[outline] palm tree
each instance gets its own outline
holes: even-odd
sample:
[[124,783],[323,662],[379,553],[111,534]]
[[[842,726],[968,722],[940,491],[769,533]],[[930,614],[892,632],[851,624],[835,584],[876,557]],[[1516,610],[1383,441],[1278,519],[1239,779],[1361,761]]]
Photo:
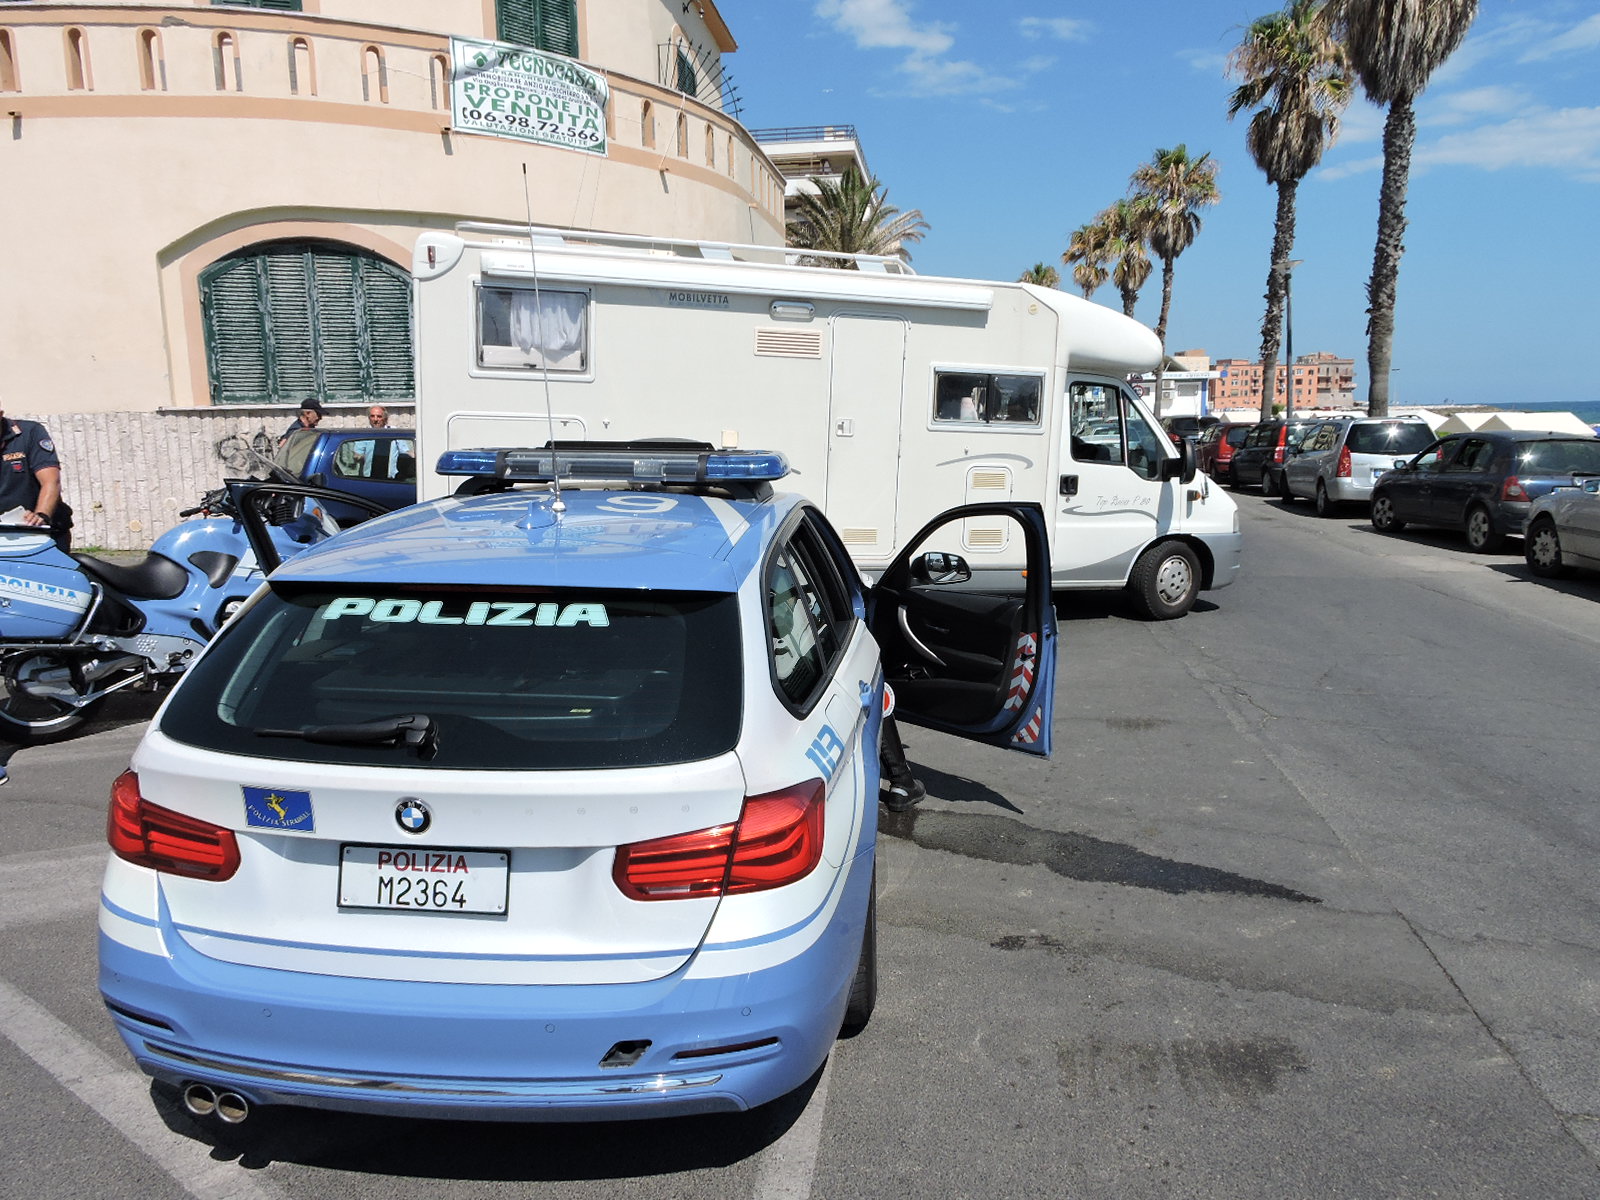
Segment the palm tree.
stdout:
[[1301,179],[1314,167],[1337,136],[1340,113],[1349,102],[1352,82],[1347,54],[1332,36],[1324,14],[1324,0],[1292,0],[1284,10],[1255,19],[1229,58],[1229,70],[1244,79],[1230,97],[1228,118],[1259,105],[1247,127],[1246,146],[1259,168],[1277,189],[1277,210],[1268,276],[1260,358],[1263,372],[1261,420],[1271,419],[1288,268],[1295,237],[1297,188]]
[[[920,241],[928,227],[919,209],[903,212],[887,203],[885,187],[875,177],[865,180],[854,166],[849,166],[837,181],[820,178],[812,180],[817,190],[815,194],[803,193],[798,197],[796,219],[787,223],[787,243],[792,248],[893,256],[909,261],[908,243]],[[819,257],[816,264],[854,269],[855,264]]]
[[1038,262],[1022,274],[1019,278],[1019,282],[1027,283],[1047,288],[1054,288],[1058,286],[1060,279],[1059,272],[1054,268],[1042,262]]
[[1110,277],[1108,233],[1098,220],[1078,227],[1070,236],[1068,249],[1061,255],[1063,264],[1072,265],[1074,281],[1087,299]]
[[1140,166],[1132,176],[1133,201],[1148,222],[1145,239],[1163,265],[1161,310],[1155,330],[1163,352],[1163,362],[1156,368],[1155,414],[1159,417],[1165,354],[1165,337],[1170,308],[1175,259],[1192,244],[1202,225],[1197,209],[1216,203],[1221,198],[1216,182],[1217,166],[1207,153],[1193,158],[1182,143],[1171,149],[1156,149],[1151,161]]
[[1121,294],[1124,315],[1133,317],[1139,294],[1153,269],[1146,246],[1149,235],[1149,210],[1124,197],[1101,212],[1096,221],[1106,229],[1108,256],[1113,263],[1111,278]]
[[1384,163],[1376,247],[1368,290],[1369,415],[1388,416],[1390,362],[1392,357],[1396,284],[1406,225],[1404,207],[1416,127],[1414,103],[1434,72],[1459,46],[1478,13],[1478,0],[1332,0],[1330,7],[1335,32],[1344,43],[1366,95],[1376,103],[1388,106],[1384,135]]

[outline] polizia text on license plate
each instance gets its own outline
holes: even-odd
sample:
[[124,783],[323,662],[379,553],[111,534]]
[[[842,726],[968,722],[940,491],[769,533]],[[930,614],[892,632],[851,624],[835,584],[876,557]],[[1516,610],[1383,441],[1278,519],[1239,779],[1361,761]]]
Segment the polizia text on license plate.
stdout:
[[502,914],[506,912],[509,876],[507,853],[499,852],[347,845],[341,851],[339,898],[340,906],[437,912]]

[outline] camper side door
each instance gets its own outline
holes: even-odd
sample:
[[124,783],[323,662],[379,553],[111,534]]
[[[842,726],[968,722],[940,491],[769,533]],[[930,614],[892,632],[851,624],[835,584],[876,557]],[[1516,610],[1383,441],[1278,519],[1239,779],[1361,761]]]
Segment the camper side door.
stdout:
[[1171,532],[1177,510],[1175,484],[1163,478],[1163,462],[1175,456],[1169,439],[1119,382],[1071,377],[1067,383],[1053,543],[1053,576],[1058,586],[1119,586],[1126,581],[1135,558],[1158,534]]

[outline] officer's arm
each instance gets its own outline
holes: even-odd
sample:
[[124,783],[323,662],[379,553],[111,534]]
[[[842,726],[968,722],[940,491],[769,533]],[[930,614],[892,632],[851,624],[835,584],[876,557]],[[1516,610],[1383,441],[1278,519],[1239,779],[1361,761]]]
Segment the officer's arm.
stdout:
[[34,473],[40,489],[34,512],[27,515],[25,522],[30,525],[47,524],[53,517],[59,504],[61,491],[59,466],[37,468]]

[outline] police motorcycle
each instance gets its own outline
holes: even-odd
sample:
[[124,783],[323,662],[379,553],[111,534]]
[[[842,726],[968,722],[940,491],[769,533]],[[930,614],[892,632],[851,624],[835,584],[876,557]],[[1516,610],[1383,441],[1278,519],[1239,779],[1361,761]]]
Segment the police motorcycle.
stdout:
[[[115,564],[84,553],[63,553],[46,529],[24,525],[0,525],[0,735],[18,741],[59,736],[81,725],[110,694],[126,689],[149,691],[173,682],[279,561],[339,532],[339,525],[321,507],[326,499],[384,511],[364,500],[327,489],[243,479],[206,493],[198,506],[180,512],[183,521],[159,537],[141,561]],[[253,530],[267,529],[271,545],[253,542],[244,518],[248,509],[260,518]]]

